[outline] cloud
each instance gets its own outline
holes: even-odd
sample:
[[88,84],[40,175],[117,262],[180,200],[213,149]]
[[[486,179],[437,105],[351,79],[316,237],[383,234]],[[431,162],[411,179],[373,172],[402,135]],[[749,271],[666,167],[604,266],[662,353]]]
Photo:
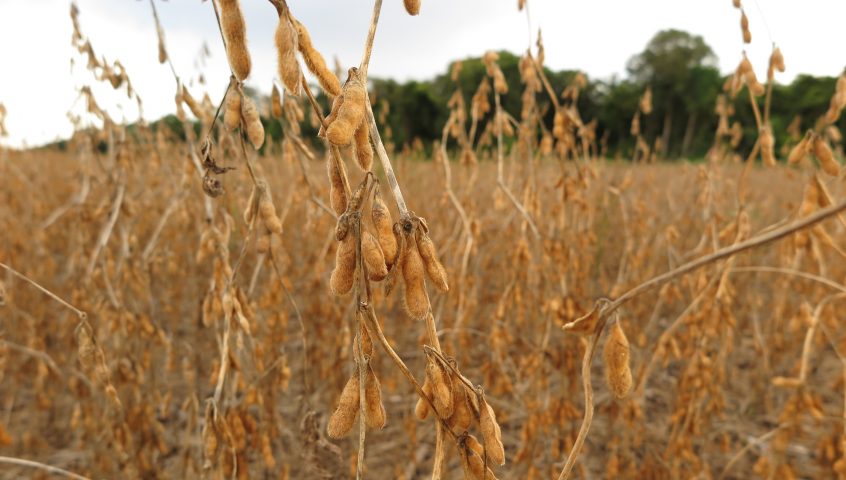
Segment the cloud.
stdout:
[[[659,29],[676,28],[702,35],[719,57],[719,68],[725,72],[733,70],[745,48],[758,72],[765,72],[772,40],[776,40],[785,55],[788,71],[777,79],[787,83],[799,73],[838,75],[845,62],[828,48],[839,43],[839,23],[846,15],[846,2],[807,0],[800,4],[775,0],[745,0],[753,34],[753,45],[742,45],[738,13],[728,0],[694,2],[673,0],[563,2],[559,0],[530,0],[531,29],[524,13],[516,11],[517,0],[424,0],[420,16],[408,17],[399,0],[385,0],[373,52],[371,74],[401,80],[429,78],[444,71],[450,61],[498,48],[522,53],[540,26],[543,30],[549,68],[580,70],[595,78],[625,73],[626,60],[640,51]],[[68,136],[72,131],[65,112],[83,107],[73,102],[81,85],[99,85],[81,64],[71,71],[68,60],[77,55],[70,47],[71,29],[68,0],[0,1],[0,61],[5,68],[0,80],[0,100],[8,109],[7,126],[12,136],[2,141],[8,145],[37,144]],[[144,116],[151,120],[174,111],[175,82],[168,67],[158,64],[155,29],[148,1],[78,0],[83,31],[99,54],[122,62],[144,103]],[[217,101],[225,88],[229,71],[210,1],[155,0],[175,68],[196,95],[203,95],[196,81],[202,73],[211,98]],[[344,66],[358,65],[373,7],[370,0],[288,0],[293,12],[309,29],[315,43],[330,63],[336,54]],[[243,1],[254,70],[247,84],[267,92],[277,72],[273,36],[277,21],[275,11],[267,1]],[[136,120],[138,112],[131,101],[101,84],[95,94],[117,119]],[[205,42],[212,54],[204,66],[197,63],[198,53]]]

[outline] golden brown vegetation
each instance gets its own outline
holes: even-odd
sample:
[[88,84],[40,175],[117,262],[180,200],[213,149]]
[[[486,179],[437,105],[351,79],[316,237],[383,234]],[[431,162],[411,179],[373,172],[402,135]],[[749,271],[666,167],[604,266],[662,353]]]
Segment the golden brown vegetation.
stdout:
[[[493,51],[483,57],[487,74],[468,105],[458,89],[432,161],[422,161],[423,149],[384,144],[365,87],[381,2],[377,0],[361,64],[350,68],[343,88],[284,1],[271,1],[280,19],[276,39],[284,98],[274,85],[269,105],[244,93],[250,66],[238,1],[213,1],[232,68],[229,88],[216,105],[190,96],[173,66],[178,114],[187,138],[141,123],[131,132],[99,107],[90,88],[82,88],[88,114],[102,123],[102,129],[79,128],[66,151],[0,152],[0,269],[0,386],[0,466],[3,479],[47,472],[72,478],[520,478],[846,477],[846,335],[837,312],[846,294],[846,205],[834,122],[846,104],[846,80],[839,82],[828,113],[779,159],[768,115],[773,76],[785,63],[776,47],[763,85],[745,56],[725,87],[725,96],[747,93],[756,118],[757,142],[745,162],[736,150],[741,129],[724,95],[715,106],[719,122],[712,148],[704,164],[654,165],[661,144],[649,145],[639,126],[652,112],[652,89],[644,90],[631,130],[637,145],[633,164],[613,164],[601,159],[594,121],[583,121],[576,103],[586,81],[578,75],[563,92],[554,92],[544,74],[541,37],[519,64],[525,91],[509,92]],[[74,45],[100,79],[136,98],[125,70],[94,55],[73,6]],[[323,112],[302,72],[296,52],[332,101],[331,112]],[[259,112],[268,110],[285,133],[281,143],[267,136]],[[502,110],[500,97],[511,94],[524,100],[519,119]],[[325,142],[302,138],[300,124],[310,120],[325,133]],[[164,33],[156,20],[159,59],[169,60]],[[198,139],[183,106],[202,124]],[[542,104],[552,109],[552,125],[543,124]],[[406,10],[416,15],[421,3],[405,1]],[[592,384],[595,371],[607,381]]]

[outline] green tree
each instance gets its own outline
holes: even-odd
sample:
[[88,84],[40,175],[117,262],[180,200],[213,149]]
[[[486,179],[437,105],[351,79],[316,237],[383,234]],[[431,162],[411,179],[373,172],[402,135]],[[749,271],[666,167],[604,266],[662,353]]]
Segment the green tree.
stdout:
[[[651,85],[653,90],[654,115],[658,118],[664,117],[661,138],[666,152],[671,152],[674,145],[673,139],[682,136],[682,144],[678,151],[685,154],[691,142],[697,119],[713,107],[713,98],[709,106],[706,92],[716,92],[718,87],[719,74],[716,68],[717,57],[701,36],[694,35],[680,30],[671,29],[658,32],[650,41],[644,50],[630,59],[627,68],[633,79],[640,85]],[[688,117],[683,128],[674,127],[673,121],[685,113]]]

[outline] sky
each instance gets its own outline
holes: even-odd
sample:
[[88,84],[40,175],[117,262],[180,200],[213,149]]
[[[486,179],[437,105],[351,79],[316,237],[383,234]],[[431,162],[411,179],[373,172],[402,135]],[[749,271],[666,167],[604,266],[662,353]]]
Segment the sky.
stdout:
[[[385,0],[369,69],[372,76],[423,80],[444,72],[452,60],[483,54],[488,49],[523,52],[541,28],[546,49],[546,66],[555,70],[582,70],[591,78],[625,77],[627,59],[643,50],[652,36],[661,29],[676,28],[704,37],[718,57],[721,72],[733,71],[745,49],[760,76],[764,74],[773,41],[778,44],[784,55],[788,71],[777,76],[777,81],[788,83],[799,74],[838,76],[846,64],[846,56],[838,46],[842,44],[841,24],[846,15],[846,0],[743,0],[753,38],[751,46],[742,44],[739,11],[733,8],[731,0],[528,0],[530,17],[517,10],[517,0],[423,0],[420,16],[407,16],[400,0]],[[0,139],[0,145],[15,147],[36,145],[67,137],[73,132],[67,113],[82,114],[85,105],[77,99],[79,88],[90,84],[100,105],[116,120],[137,121],[140,115],[135,102],[101,84],[84,68],[85,62],[71,46],[70,0],[0,0],[0,66],[0,101],[7,109],[6,125],[10,135]],[[111,61],[120,60],[143,102],[143,117],[151,121],[174,111],[175,81],[168,67],[157,62],[157,40],[149,0],[77,0],[82,32],[90,41],[96,53]],[[206,90],[216,102],[227,86],[229,71],[211,3],[199,0],[155,0],[174,67],[196,98]],[[287,0],[293,14],[308,27],[315,44],[331,64],[335,55],[346,68],[358,64],[368,28],[373,0]],[[273,36],[278,16],[267,0],[241,0],[247,25],[253,69],[245,84],[268,93],[277,73]],[[212,55],[201,63],[199,54],[205,43]],[[206,86],[195,84],[201,74],[206,80]]]

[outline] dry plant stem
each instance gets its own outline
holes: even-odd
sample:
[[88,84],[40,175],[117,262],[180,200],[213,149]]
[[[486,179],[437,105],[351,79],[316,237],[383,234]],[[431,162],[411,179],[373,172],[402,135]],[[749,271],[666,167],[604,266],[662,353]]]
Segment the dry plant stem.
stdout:
[[380,15],[382,0],[375,0],[373,11],[363,54],[359,69],[362,81],[366,85],[369,63],[376,31]]
[[593,414],[593,395],[590,374],[590,363],[599,335],[607,320],[608,316],[628,301],[648,291],[658,287],[678,277],[721,259],[732,256],[743,251],[773,242],[820,222],[846,209],[846,200],[838,204],[819,210],[813,214],[783,227],[722,249],[685,264],[671,271],[653,278],[633,288],[600,309],[596,328],[585,353],[582,371],[585,401],[585,414],[578,436],[570,453],[564,468],[558,478],[561,480],[568,479],[589,430]]
[[301,398],[307,400],[311,392],[308,380],[309,367],[308,352],[308,348],[305,323],[299,307],[290,291],[284,283],[282,275],[275,258],[271,253],[270,259],[280,285],[286,296],[293,307],[298,320],[301,332],[301,339],[303,351],[303,382],[305,395]]
[[[297,155],[297,159],[300,166],[303,177],[309,190],[310,198],[318,207],[325,211],[331,216],[337,220],[338,217],[336,213],[321,200],[316,193],[316,191],[308,175],[306,165],[301,155]],[[295,145],[298,145],[295,140]]]
[[4,340],[0,340],[0,346],[4,346],[16,351],[41,359],[53,372],[60,379],[64,377],[64,375],[55,362],[47,353]]
[[762,128],[763,125],[760,111],[756,101],[755,97],[747,85],[747,90],[750,101],[758,130]]
[[717,480],[725,478],[729,471],[734,465],[738,461],[753,447],[769,439],[782,429],[791,425],[787,423],[782,424],[749,442],[732,457],[723,469]]
[[639,373],[634,392],[636,397],[642,397],[645,391],[645,387],[657,359],[657,354],[662,345],[669,339],[671,335],[694,310],[705,297],[706,295],[720,279],[722,276],[721,272],[712,276],[709,282],[699,293],[687,307],[678,316],[675,321],[660,334],[651,351],[649,359],[644,365]]
[[[366,406],[366,386],[368,365],[369,359],[365,357],[361,335],[360,314],[360,305],[370,303],[367,268],[363,260],[362,247],[361,216],[357,213],[353,226],[353,232],[356,244],[356,272],[357,280],[355,284],[357,308],[355,310],[355,328],[357,332],[355,339],[357,345],[355,362],[356,362],[359,378],[359,441],[356,468],[356,480],[364,479],[365,460],[366,424],[367,411]],[[364,290],[364,298],[362,301],[362,290]]]
[[365,84],[365,92],[366,120],[370,131],[370,135],[393,196],[397,205],[401,219],[408,217],[408,210],[403,196],[390,161],[378,130],[369,96],[366,91],[367,73],[373,43],[382,5],[382,0],[375,0],[371,21],[365,46],[362,61],[359,68],[362,80]]
[[[363,317],[367,326],[368,332],[375,335],[383,349],[411,384],[418,396],[428,403],[430,409],[435,412],[435,407],[433,402],[423,391],[421,386],[414,377],[412,373],[387,340],[377,318],[372,305],[368,304],[359,306],[365,314]],[[457,436],[448,428],[444,427],[446,432],[457,440]],[[443,424],[442,419],[439,423]]]
[[77,480],[91,480],[91,479],[63,469],[38,462],[16,458],[3,456],[0,456],[0,463],[33,468],[41,470],[51,474],[65,476],[65,477]]
[[503,190],[515,207],[525,219],[532,231],[536,239],[540,239],[540,234],[534,222],[526,210],[514,196],[504,181],[503,174],[503,161],[504,161],[501,120],[502,120],[500,97],[498,92],[494,91],[495,99],[497,130],[497,185]]
[[25,275],[21,273],[1,262],[0,263],[0,267],[2,267],[9,272],[19,278],[29,283],[33,286],[40,290],[40,291],[74,312],[81,321],[87,318],[87,314],[83,311],[80,310],[45,288]]
[[[330,144],[330,150],[331,160],[340,173],[341,178],[343,183],[346,196],[350,199],[351,193],[351,189],[342,158],[339,147]],[[312,107],[314,113],[320,121],[322,126],[325,128],[327,127],[323,113],[312,92],[308,83],[303,75],[301,84]]]
[[594,406],[591,373],[591,365],[598,341],[605,324],[605,321],[600,321],[589,340],[583,357],[582,366],[582,374],[585,402],[585,410],[582,424],[564,467],[557,479],[562,480],[569,478],[576,461],[586,439],[592,420],[594,412]]
[[549,97],[553,104],[556,112],[561,108],[561,107],[556,94],[545,74],[542,66],[538,62],[536,58],[529,52],[528,54],[532,61],[532,64],[535,68],[542,82]]
[[606,317],[628,301],[671,280],[711,263],[736,254],[740,252],[778,240],[829,218],[846,209],[846,200],[840,203],[818,210],[813,214],[778,229],[754,237],[747,240],[724,248],[683,265],[673,270],[653,278],[631,289],[616,299],[600,312],[601,317]]
[[186,195],[186,191],[182,190],[170,202],[168,206],[160,218],[155,228],[142,253],[142,263],[147,264],[154,251],[161,233],[163,230],[167,221],[181,203]]
[[[465,234],[467,238],[463,254],[460,272],[457,281],[454,283],[459,286],[464,285],[464,280],[469,262],[469,257],[471,253],[474,242],[474,236],[472,232],[472,228],[466,212],[452,189],[451,180],[452,182],[450,161],[446,147],[446,140],[448,131],[444,128],[441,144],[441,153],[444,163],[443,167],[444,171],[446,190],[451,202],[459,214],[464,228]],[[463,321],[463,310],[465,299],[465,289],[459,287],[456,317],[454,329],[459,332]]]
[[405,218],[409,216],[409,212],[395,174],[378,130],[370,102],[368,93],[365,100],[366,106],[366,120],[369,125],[370,134],[376,148],[376,152],[386,177],[393,196],[399,210],[400,218]]
[[71,209],[76,206],[82,205],[90,192],[90,175],[87,173],[83,173],[83,182],[79,190],[69,202],[67,202],[52,212],[42,223],[39,227],[41,230],[45,230]]
[[86,282],[90,281],[99,256],[101,252],[108,242],[110,236],[119,215],[124,197],[126,185],[122,181],[118,187],[111,211],[107,223],[103,226],[94,249],[91,254],[85,273]]
[[731,270],[730,273],[752,273],[761,272],[778,273],[793,276],[820,283],[838,291],[846,293],[846,286],[837,283],[829,279],[824,277],[793,269],[762,266],[749,266],[747,267],[736,267]]
[[[155,5],[154,0],[150,0],[150,3],[152,10],[155,22],[158,30],[164,32],[160,22]],[[167,56],[167,61],[172,73],[173,73],[174,77],[178,78],[178,75],[177,75],[170,58],[169,53]],[[163,36],[159,39],[164,45],[165,41]],[[167,51],[166,43],[165,45],[165,50]]]

